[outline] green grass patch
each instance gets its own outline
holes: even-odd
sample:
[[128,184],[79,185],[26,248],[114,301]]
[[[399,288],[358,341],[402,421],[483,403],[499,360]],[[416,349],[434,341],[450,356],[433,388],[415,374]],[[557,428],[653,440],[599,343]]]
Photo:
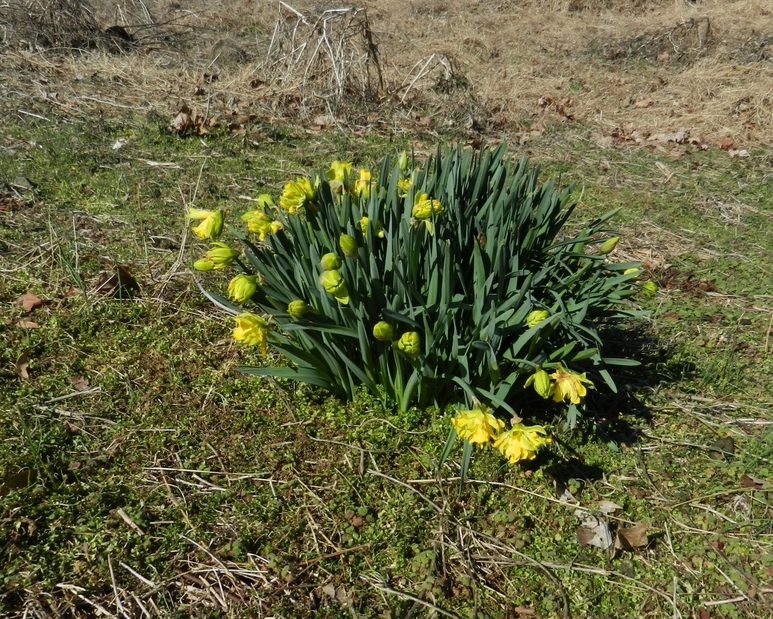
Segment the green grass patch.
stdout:
[[[586,134],[553,133],[534,144],[532,156],[548,172],[585,185],[577,221],[622,205],[620,227],[628,231],[614,255],[644,261],[660,292],[640,303],[651,312],[646,323],[618,329],[616,356],[640,357],[644,366],[620,374],[621,394],[589,397],[596,431],[591,438],[559,433],[552,448],[524,467],[510,467],[492,452],[475,452],[466,485],[459,489],[459,446],[438,475],[435,467],[449,428],[442,415],[411,410],[400,416],[363,392],[347,405],[311,387],[241,376],[234,367],[264,362],[231,340],[232,321],[204,299],[188,274],[191,238],[181,223],[186,204],[243,212],[266,187],[276,192],[289,176],[337,157],[371,165],[385,152],[411,145],[379,137],[362,139],[265,127],[257,144],[226,133],[182,139],[168,135],[159,119],[127,116],[86,123],[15,120],[7,127],[0,152],[0,191],[25,177],[33,187],[0,212],[2,379],[0,403],[0,608],[3,615],[89,616],[99,606],[114,614],[165,616],[403,617],[441,611],[452,617],[516,617],[531,611],[542,617],[649,617],[678,616],[769,617],[767,585],[773,572],[770,438],[771,304],[770,152],[735,160],[718,150],[669,152],[597,146]],[[609,553],[576,542],[577,507],[559,503],[556,486],[568,488],[581,507],[600,515],[599,500],[620,505],[609,517],[613,529],[648,522],[648,546]],[[139,282],[140,294],[123,300],[94,291],[97,282],[119,262]],[[14,303],[28,290],[46,302],[28,314]]]

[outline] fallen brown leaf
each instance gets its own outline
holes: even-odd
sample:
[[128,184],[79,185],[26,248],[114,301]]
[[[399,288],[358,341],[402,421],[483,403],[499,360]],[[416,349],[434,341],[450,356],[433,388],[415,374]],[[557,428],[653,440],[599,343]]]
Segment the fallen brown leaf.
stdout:
[[615,541],[615,548],[619,550],[633,550],[633,549],[646,546],[649,542],[647,534],[648,523],[640,523],[632,527],[618,529]]
[[185,104],[178,113],[171,123],[169,128],[170,132],[180,135],[186,132],[192,125],[191,119],[192,109]]
[[611,531],[608,522],[604,519],[589,515],[576,530],[576,535],[577,541],[581,544],[597,547],[603,550],[609,549],[613,542]]
[[75,390],[76,391],[81,392],[87,390],[89,386],[89,380],[82,376],[75,376],[70,379]]
[[622,508],[621,506],[611,501],[602,500],[598,502],[598,507],[601,512],[606,515]]
[[115,296],[118,298],[126,298],[134,296],[138,294],[140,289],[138,283],[125,267],[118,264],[113,272],[103,272],[99,277],[95,285],[95,291],[102,294]]
[[185,104],[170,124],[169,129],[170,132],[177,135],[183,135],[192,130],[196,130],[201,135],[208,133],[204,125],[205,121],[203,113],[198,110],[193,110]]
[[37,474],[34,469],[24,468],[17,472],[7,474],[0,485],[0,496],[7,494],[12,490],[17,490],[26,488],[33,484],[37,478]]
[[764,480],[758,479],[745,474],[740,478],[740,485],[745,488],[763,489],[767,483]]
[[34,322],[18,319],[13,322],[17,327],[25,329],[33,329],[40,328],[38,324]]
[[21,378],[26,380],[29,379],[28,369],[29,365],[29,359],[31,352],[28,348],[17,358],[15,365],[15,370],[17,375]]
[[28,291],[16,300],[16,305],[17,305],[23,308],[25,312],[30,312],[35,309],[43,305],[44,302],[38,297],[34,294]]

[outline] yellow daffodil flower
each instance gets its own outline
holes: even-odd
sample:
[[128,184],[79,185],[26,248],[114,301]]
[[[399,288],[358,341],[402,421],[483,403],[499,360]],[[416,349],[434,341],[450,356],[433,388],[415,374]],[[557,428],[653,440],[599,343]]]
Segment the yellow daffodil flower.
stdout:
[[326,177],[328,180],[332,193],[339,195],[343,193],[347,178],[351,176],[352,163],[344,163],[336,160],[331,163],[331,168],[326,171]]
[[397,181],[397,186],[400,192],[399,197],[403,198],[407,195],[411,188],[413,184],[412,178],[404,178],[406,179],[401,179]]
[[658,290],[658,285],[651,280],[642,283],[642,293],[646,296],[652,298]]
[[587,393],[586,384],[592,388],[594,384],[587,378],[585,373],[580,374],[559,366],[556,371],[549,376],[554,381],[553,390],[553,397],[555,402],[560,402],[566,400],[576,405],[580,403]]
[[346,281],[337,269],[323,271],[320,276],[319,280],[325,291],[335,297],[341,304],[349,304],[349,294]]
[[630,269],[626,269],[623,273],[625,275],[629,275],[636,274],[636,277],[632,278],[634,279],[638,279],[638,276],[641,275],[642,270],[639,268],[628,268]]
[[250,299],[256,290],[258,283],[258,277],[255,275],[247,275],[241,274],[234,277],[229,283],[228,288],[228,292],[230,299],[238,303],[242,303]]
[[529,328],[532,328],[549,317],[550,313],[545,310],[534,310],[527,315],[526,319],[526,323]]
[[547,435],[547,428],[538,425],[528,426],[519,423],[513,425],[511,429],[502,433],[495,441],[493,446],[501,452],[508,460],[511,465],[523,460],[531,460],[535,458],[537,450],[552,441],[551,437]]
[[552,395],[553,389],[548,373],[539,367],[536,372],[529,377],[525,384],[525,388],[533,384],[537,394],[546,399]]
[[434,225],[431,219],[444,211],[444,208],[438,200],[430,199],[426,193],[416,193],[414,200],[414,205],[412,209],[412,217],[416,220],[423,221],[430,235],[434,235]]
[[265,240],[267,234],[276,234],[279,230],[283,229],[283,225],[280,221],[271,219],[271,217],[264,212],[255,210],[257,211],[250,211],[242,215],[242,219],[246,224],[249,231],[258,234],[261,241]]
[[237,325],[233,332],[234,339],[250,346],[255,345],[259,346],[261,353],[265,356],[267,352],[267,336],[270,329],[269,325],[266,320],[259,316],[249,313],[243,313],[234,317]]
[[203,240],[214,240],[218,238],[222,232],[223,222],[223,215],[221,210],[213,211],[191,208],[189,208],[185,218],[195,220],[201,220],[200,223],[192,228],[192,232],[199,238]]
[[268,194],[260,194],[257,199],[259,207],[264,208],[269,208],[274,206],[274,202],[272,196]]
[[316,189],[312,184],[310,178],[298,177],[295,181],[291,181],[284,186],[282,195],[279,201],[279,206],[284,209],[291,215],[296,214],[299,209],[303,207],[315,207]]
[[[381,221],[377,221],[374,233],[374,235],[380,238],[384,238],[385,235]],[[365,237],[369,222],[369,218],[367,216],[361,218],[360,223],[360,227],[362,231],[363,236]]]
[[485,445],[491,440],[497,438],[500,432],[505,426],[504,422],[497,418],[492,414],[486,408],[481,406],[471,410],[459,411],[456,417],[450,420],[460,438],[467,441],[472,444]]
[[371,184],[371,172],[366,169],[360,169],[360,178],[354,183],[353,192],[355,196],[366,199],[369,197]]
[[347,176],[351,175],[352,164],[351,163],[335,160],[331,163],[331,167],[327,170],[326,175],[328,181],[338,181],[343,184]]

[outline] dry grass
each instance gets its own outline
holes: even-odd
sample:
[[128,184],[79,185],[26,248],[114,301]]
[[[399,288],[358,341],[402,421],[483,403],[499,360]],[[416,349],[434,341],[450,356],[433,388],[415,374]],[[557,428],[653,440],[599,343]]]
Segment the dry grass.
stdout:
[[[227,112],[254,105],[266,115],[311,120],[329,112],[340,121],[372,126],[380,122],[396,127],[420,119],[433,129],[479,131],[542,129],[546,123],[575,121],[596,126],[602,136],[622,127],[652,133],[684,129],[710,143],[729,137],[738,145],[769,144],[773,139],[773,74],[770,70],[773,38],[758,34],[773,30],[773,11],[764,0],[709,0],[693,3],[673,1],[628,3],[584,0],[469,2],[436,0],[420,5],[393,1],[363,3],[364,11],[349,11],[331,21],[338,4],[296,2],[292,6],[303,18],[278,5],[244,6],[193,3],[185,8],[163,2],[149,3],[146,17],[196,33],[183,50],[155,42],[121,57],[93,53],[65,59],[42,51],[6,51],[6,78],[28,92],[41,74],[57,83],[58,105],[74,109],[99,106],[92,98],[138,108],[156,107],[172,115],[181,104]],[[103,3],[97,7],[102,26],[131,19]],[[100,80],[82,80],[83,75],[99,76]],[[204,75],[217,75],[217,81],[205,81]],[[314,30],[324,22],[333,28]]]

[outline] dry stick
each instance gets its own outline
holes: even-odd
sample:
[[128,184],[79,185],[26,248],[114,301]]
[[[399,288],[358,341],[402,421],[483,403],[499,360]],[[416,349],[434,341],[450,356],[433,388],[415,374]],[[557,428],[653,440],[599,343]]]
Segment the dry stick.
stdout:
[[112,587],[118,613],[122,615],[128,619],[127,615],[124,608],[119,596],[114,574],[112,563],[110,556],[108,556],[108,564]]
[[553,583],[554,585],[558,587],[562,596],[564,608],[563,610],[565,619],[570,619],[571,615],[570,610],[568,594],[562,584],[547,568],[545,564],[523,553],[512,547],[508,546],[504,547],[499,545],[499,541],[495,538],[479,532],[474,531],[468,527],[468,529],[474,537],[476,534],[482,537],[489,539],[489,546],[495,548],[499,551],[505,550],[521,557],[528,562],[542,570]]
[[81,592],[86,590],[81,587],[78,587],[74,585],[60,583],[55,586],[64,590],[73,593],[78,598],[96,610],[101,615],[108,617],[115,617],[115,615],[97,603],[84,596]]
[[[513,548],[508,547],[507,550],[516,554],[543,570],[554,583],[558,585],[561,589],[564,601],[564,616],[568,619],[570,616],[568,596],[558,580],[553,576],[543,563]],[[367,473],[389,480],[410,490],[415,493],[435,509],[437,513],[442,515],[444,512],[440,507],[417,490],[406,483],[368,468]],[[537,494],[528,492],[542,498],[547,498]],[[501,485],[505,486],[507,484],[491,484],[494,485]],[[479,533],[479,535],[486,537],[485,534]],[[467,528],[474,534],[474,530]],[[480,482],[484,484],[489,482]],[[388,592],[394,592],[393,589]],[[397,595],[402,592],[396,592]]]
[[141,601],[136,595],[132,594],[132,598],[136,603],[139,607],[142,612],[148,619],[152,619],[152,617]]
[[143,470],[150,471],[185,473],[192,473],[214,475],[234,476],[240,479],[249,478],[254,478],[259,481],[272,481],[275,483],[289,483],[281,480],[271,480],[260,477],[267,473],[255,473],[233,472],[183,468],[163,467],[155,467],[143,467]]
[[367,473],[387,480],[397,484],[406,488],[421,498],[426,502],[439,514],[443,514],[443,509],[420,492],[407,483],[381,473],[372,469],[367,469]]
[[134,522],[122,508],[117,508],[116,513],[123,519],[125,523],[139,535],[144,537],[145,532]]
[[425,75],[425,71],[429,65],[431,61],[436,57],[434,52],[427,60],[426,62],[415,78],[411,81],[401,99],[401,104],[404,103],[405,99],[410,91],[414,85],[419,79]]
[[738,597],[721,600],[709,601],[703,602],[703,605],[707,607],[718,605],[733,603],[744,601],[748,599],[746,596],[740,596]]
[[459,615],[446,611],[438,607],[433,604],[411,594],[388,587],[387,586],[371,582],[361,576],[362,579],[376,589],[382,592],[386,593],[408,600],[426,607],[430,609],[436,613],[452,619],[462,619]]
[[544,562],[543,566],[555,569],[565,569],[571,571],[575,571],[587,573],[591,573],[603,576],[618,578],[634,582],[639,586],[661,597],[671,604],[671,597],[666,593],[648,585],[633,577],[627,576],[621,573],[576,563],[570,565],[548,562]]
[[146,578],[140,574],[132,568],[123,562],[119,562],[118,564],[126,570],[136,578],[145,584],[153,588],[157,587],[152,581]]
[[671,505],[669,509],[673,509],[680,506],[711,498],[728,494],[742,493],[757,490],[754,488],[739,488],[737,489],[733,489],[721,491],[697,497],[677,503]]
[[52,122],[51,120],[43,116],[29,112],[22,110],[17,110],[18,113],[37,118],[48,122]]

